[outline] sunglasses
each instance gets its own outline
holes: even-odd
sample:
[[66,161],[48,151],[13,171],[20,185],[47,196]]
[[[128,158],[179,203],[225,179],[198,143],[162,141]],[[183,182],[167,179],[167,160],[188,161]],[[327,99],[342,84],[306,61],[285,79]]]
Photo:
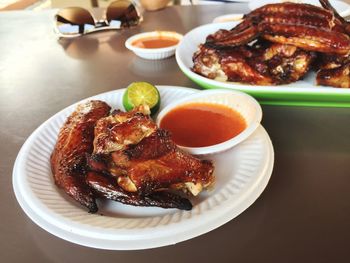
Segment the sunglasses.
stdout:
[[103,30],[120,29],[138,25],[142,19],[140,14],[135,5],[131,1],[125,0],[118,0],[111,3],[106,9],[104,15],[104,20],[97,21],[89,11],[80,7],[69,7],[59,10],[55,17],[55,32],[61,37],[75,37],[94,32]]

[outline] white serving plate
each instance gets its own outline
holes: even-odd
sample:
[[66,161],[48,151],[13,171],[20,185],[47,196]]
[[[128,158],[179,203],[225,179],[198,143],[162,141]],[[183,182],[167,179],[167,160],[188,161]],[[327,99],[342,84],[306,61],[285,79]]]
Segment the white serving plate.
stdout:
[[[266,132],[261,125],[254,134],[245,141],[227,152],[211,156],[215,165],[216,187],[210,192],[204,192],[197,198],[191,200],[195,207],[190,211],[183,211],[172,209],[134,207],[111,201],[99,202],[99,214],[90,214],[82,207],[67,196],[55,186],[50,169],[49,158],[54,146],[59,129],[67,117],[75,108],[76,103],[61,111],[49,119],[33,132],[20,150],[15,163],[13,173],[13,185],[16,198],[27,215],[38,225],[52,234],[69,241],[86,246],[105,249],[124,250],[153,248],[177,243],[192,238],[210,231],[229,221],[246,209],[258,198],[267,184],[272,172],[274,160],[274,154],[272,144]],[[166,86],[158,86],[162,99],[161,108],[176,100],[198,91],[186,88]],[[114,108],[122,108],[122,97],[124,90],[117,90],[97,95],[88,99],[97,99],[104,100]]]

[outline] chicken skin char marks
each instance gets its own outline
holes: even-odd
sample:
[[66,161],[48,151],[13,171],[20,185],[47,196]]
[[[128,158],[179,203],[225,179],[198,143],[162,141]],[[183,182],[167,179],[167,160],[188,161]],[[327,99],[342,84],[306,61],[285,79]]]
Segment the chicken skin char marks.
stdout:
[[195,195],[212,184],[214,180],[213,173],[213,165],[210,161],[200,160],[180,150],[171,139],[170,133],[164,130],[157,128],[155,124],[141,105],[141,107],[127,113],[118,111],[106,118],[104,118],[97,122],[95,130],[94,150],[89,162],[91,169],[102,174],[107,174],[115,179],[118,184],[124,191],[132,193],[137,193],[141,196],[146,196],[152,193],[167,190],[182,190]]
[[[338,61],[347,59],[341,59],[350,55],[350,24],[336,12],[327,0],[320,0],[322,7],[307,4],[291,3],[269,4],[261,7],[244,16],[243,21],[230,30],[220,30],[208,36],[205,41],[193,56],[193,71],[208,78],[226,81],[234,81],[258,85],[276,85],[290,83],[303,78],[310,68],[317,71],[316,84],[347,88],[350,88],[350,77],[346,69],[348,65],[344,63],[331,70],[324,70],[325,66],[320,59],[314,59],[317,57],[327,55],[334,57]],[[277,53],[274,58],[268,59],[264,58],[263,52],[270,52],[271,47],[275,48],[279,45],[279,49],[289,49],[291,45],[295,50],[293,54]],[[270,43],[258,48],[254,47],[256,42],[264,42]],[[246,49],[250,52],[247,56]]]
[[302,50],[294,46],[281,44],[274,44],[264,40],[260,40],[251,46],[247,45],[234,47],[228,50],[220,50],[209,48],[204,45],[200,46],[199,50],[195,54],[193,59],[194,61],[193,71],[209,78],[214,79],[241,82],[260,85],[270,85],[290,83],[301,79],[309,69],[316,56],[315,52],[310,52]]
[[92,101],[79,105],[69,117],[59,132],[58,139],[51,157],[51,167],[56,185],[61,188],[76,201],[88,208],[89,212],[94,213],[98,210],[96,203],[97,198],[108,199],[135,206],[151,206],[189,210],[193,207],[188,199],[178,194],[178,190],[197,195],[202,190],[213,184],[214,180],[213,171],[214,167],[210,161],[200,160],[178,149],[171,139],[170,134],[166,131],[159,129],[149,116],[150,112],[148,107],[141,106],[133,111],[129,112],[114,111],[109,115],[110,107],[102,101]]
[[350,88],[350,57],[344,56],[337,56],[325,54],[318,55],[318,65],[320,65],[318,71],[316,78],[317,85],[332,86],[342,88]]
[[155,192],[147,196],[141,196],[137,194],[131,193],[125,191],[119,186],[115,182],[112,178],[96,172],[92,171],[88,172],[86,180],[89,186],[97,192],[101,196],[107,199],[112,200],[129,205],[140,206],[152,206],[166,208],[175,208],[185,210],[192,210],[192,205],[189,200],[178,195],[162,191],[163,192]]
[[95,199],[95,195],[85,181],[86,169],[86,154],[92,153],[93,148],[94,130],[94,126],[99,119],[108,115],[110,111],[110,106],[101,101],[90,101],[86,103],[79,105],[73,113],[68,118],[60,130],[57,141],[50,159],[53,176],[56,185],[61,188],[70,196],[79,203],[88,208],[89,212],[93,213],[98,210]]

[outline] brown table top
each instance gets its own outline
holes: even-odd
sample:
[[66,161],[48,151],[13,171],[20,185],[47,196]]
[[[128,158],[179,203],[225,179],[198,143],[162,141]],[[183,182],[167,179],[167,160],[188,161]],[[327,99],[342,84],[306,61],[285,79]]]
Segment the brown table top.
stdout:
[[137,251],[106,251],[79,246],[56,237],[43,230],[28,218],[17,203],[12,188],[12,170],[14,161],[21,146],[34,129],[59,110],[83,98],[107,91],[124,87],[133,81],[142,80],[157,84],[199,87],[184,76],[178,68],[174,58],[158,62],[143,61],[124,48],[125,39],[137,32],[159,29],[173,30],[184,33],[201,24],[209,22],[216,16],[227,13],[248,11],[243,3],[217,6],[173,7],[157,12],[146,13],[143,25],[129,31],[104,33],[60,45],[52,29],[53,11],[33,12],[25,11],[0,13],[0,198],[1,202],[0,233],[0,248],[1,262],[196,262],[344,262],[349,259],[350,229],[350,175],[349,171],[350,155],[350,109],[342,108],[293,107],[263,106],[263,124],[272,139],[275,151],[275,164],[271,180],[263,193],[253,205],[235,219],[213,231],[193,239],[168,247]]

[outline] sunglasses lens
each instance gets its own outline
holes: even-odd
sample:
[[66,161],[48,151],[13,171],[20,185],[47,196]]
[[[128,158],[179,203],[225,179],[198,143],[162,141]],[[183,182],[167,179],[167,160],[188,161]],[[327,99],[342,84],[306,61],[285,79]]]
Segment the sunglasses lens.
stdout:
[[56,28],[61,35],[68,36],[76,36],[82,34],[87,33],[91,31],[95,28],[95,23],[93,18],[91,14],[85,9],[78,7],[71,7],[62,9],[57,13],[56,18]]
[[126,27],[138,25],[141,19],[139,14],[136,8],[130,1],[124,0],[120,0],[118,1],[112,2],[108,7],[106,11],[106,18],[108,22],[111,26],[119,24],[121,28],[122,27]]

